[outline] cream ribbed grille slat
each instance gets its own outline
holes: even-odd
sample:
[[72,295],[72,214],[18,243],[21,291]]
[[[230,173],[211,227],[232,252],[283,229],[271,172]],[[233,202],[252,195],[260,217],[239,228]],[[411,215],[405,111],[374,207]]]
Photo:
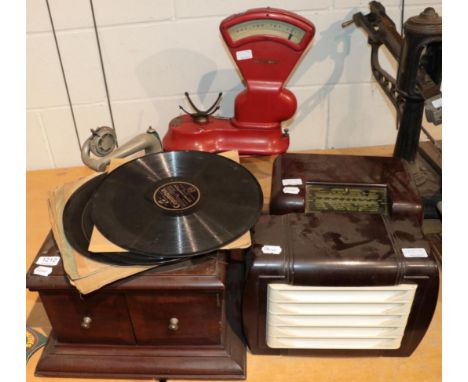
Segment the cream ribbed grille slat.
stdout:
[[279,337],[319,338],[365,338],[369,337],[382,338],[398,338],[402,336],[404,328],[400,327],[320,327],[279,327],[275,329],[275,335]]
[[321,315],[309,316],[305,315],[301,316],[295,315],[272,315],[269,316],[269,323],[273,326],[310,326],[353,327],[389,327],[404,326],[406,321],[406,315],[383,315],[379,316],[353,315],[337,315],[333,316],[329,315]]
[[394,286],[374,287],[308,287],[283,284],[269,284],[268,289],[267,316],[267,345],[273,348],[348,349],[392,349],[399,348],[404,332],[416,289],[416,285],[408,284]]
[[405,303],[345,303],[327,303],[307,303],[299,304],[279,303],[271,302],[269,299],[268,303],[269,307],[268,312],[273,314],[314,315],[318,314],[335,315],[345,314],[346,315],[378,315],[388,315],[408,314],[410,309],[409,304]]
[[380,339],[376,338],[356,339],[305,339],[299,338],[295,339],[291,338],[274,338],[268,340],[268,346],[272,348],[286,348],[293,349],[291,348],[304,349],[396,349],[400,347],[401,339]]
[[412,298],[412,290],[347,290],[306,290],[288,290],[272,289],[269,297],[272,301],[289,303],[318,302],[323,302],[327,303],[334,302],[349,302],[353,303],[360,302],[406,302]]

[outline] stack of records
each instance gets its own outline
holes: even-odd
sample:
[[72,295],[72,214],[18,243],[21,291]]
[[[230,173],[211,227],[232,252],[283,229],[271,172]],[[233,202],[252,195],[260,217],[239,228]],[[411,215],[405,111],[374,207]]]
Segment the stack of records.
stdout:
[[80,254],[96,261],[114,265],[165,265],[179,262],[224,248],[247,232],[255,223],[260,215],[263,203],[262,191],[255,177],[239,163],[219,155],[194,151],[175,151],[147,155],[127,162],[109,173],[93,177],[75,190],[64,205],[62,219],[63,233],[71,247]]

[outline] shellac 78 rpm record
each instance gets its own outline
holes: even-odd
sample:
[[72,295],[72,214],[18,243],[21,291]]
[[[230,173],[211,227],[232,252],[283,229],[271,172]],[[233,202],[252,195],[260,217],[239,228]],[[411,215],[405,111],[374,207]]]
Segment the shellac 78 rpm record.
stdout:
[[89,200],[94,191],[105,178],[105,173],[93,178],[82,185],[71,195],[64,208],[63,215],[63,225],[66,238],[70,245],[79,253],[93,260],[115,265],[164,265],[175,262],[176,258],[167,260],[163,257],[152,257],[135,253],[127,252],[92,252],[88,251],[89,242],[94,224],[91,219]]
[[252,174],[241,165],[231,160],[215,154],[195,151],[178,151],[152,154],[133,160],[112,171],[100,185],[91,198],[91,210],[93,223],[105,237],[122,248],[140,253],[170,257],[201,254],[213,251],[236,239],[252,227],[259,217],[263,202],[263,195],[259,184]]

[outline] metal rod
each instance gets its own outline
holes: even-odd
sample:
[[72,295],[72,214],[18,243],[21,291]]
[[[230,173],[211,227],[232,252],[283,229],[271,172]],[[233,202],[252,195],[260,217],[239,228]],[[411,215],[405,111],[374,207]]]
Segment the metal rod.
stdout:
[[405,0],[402,0],[401,3],[401,15],[400,32],[403,37],[404,18],[405,4]]
[[64,69],[61,53],[59,48],[58,41],[50,7],[49,0],[46,0],[46,3],[51,24],[53,36],[54,38],[58,56],[62,74],[68,101],[72,118],[73,123],[76,136],[79,148],[81,151],[81,145],[80,138],[78,132],[76,121],[72,104],[68,85]]
[[93,22],[98,51],[100,62],[103,78],[107,101],[111,121],[111,125],[115,132],[116,142],[116,146],[118,147],[117,131],[116,130],[113,115],[108,87],[106,75],[104,65],[99,37],[98,32],[94,9],[93,0],[90,0],[90,4]]

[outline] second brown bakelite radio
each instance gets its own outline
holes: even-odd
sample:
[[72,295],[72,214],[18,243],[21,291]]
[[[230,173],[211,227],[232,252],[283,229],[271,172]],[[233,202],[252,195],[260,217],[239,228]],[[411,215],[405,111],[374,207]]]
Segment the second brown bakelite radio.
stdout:
[[437,264],[421,231],[422,208],[420,198],[402,160],[394,158],[286,154],[277,158],[274,164],[270,208],[272,215],[262,215],[253,230],[253,246],[248,258],[249,269],[244,293],[243,312],[244,328],[250,350],[255,354],[346,355],[407,356],[413,352],[423,337],[431,321],[437,301],[439,280]]

